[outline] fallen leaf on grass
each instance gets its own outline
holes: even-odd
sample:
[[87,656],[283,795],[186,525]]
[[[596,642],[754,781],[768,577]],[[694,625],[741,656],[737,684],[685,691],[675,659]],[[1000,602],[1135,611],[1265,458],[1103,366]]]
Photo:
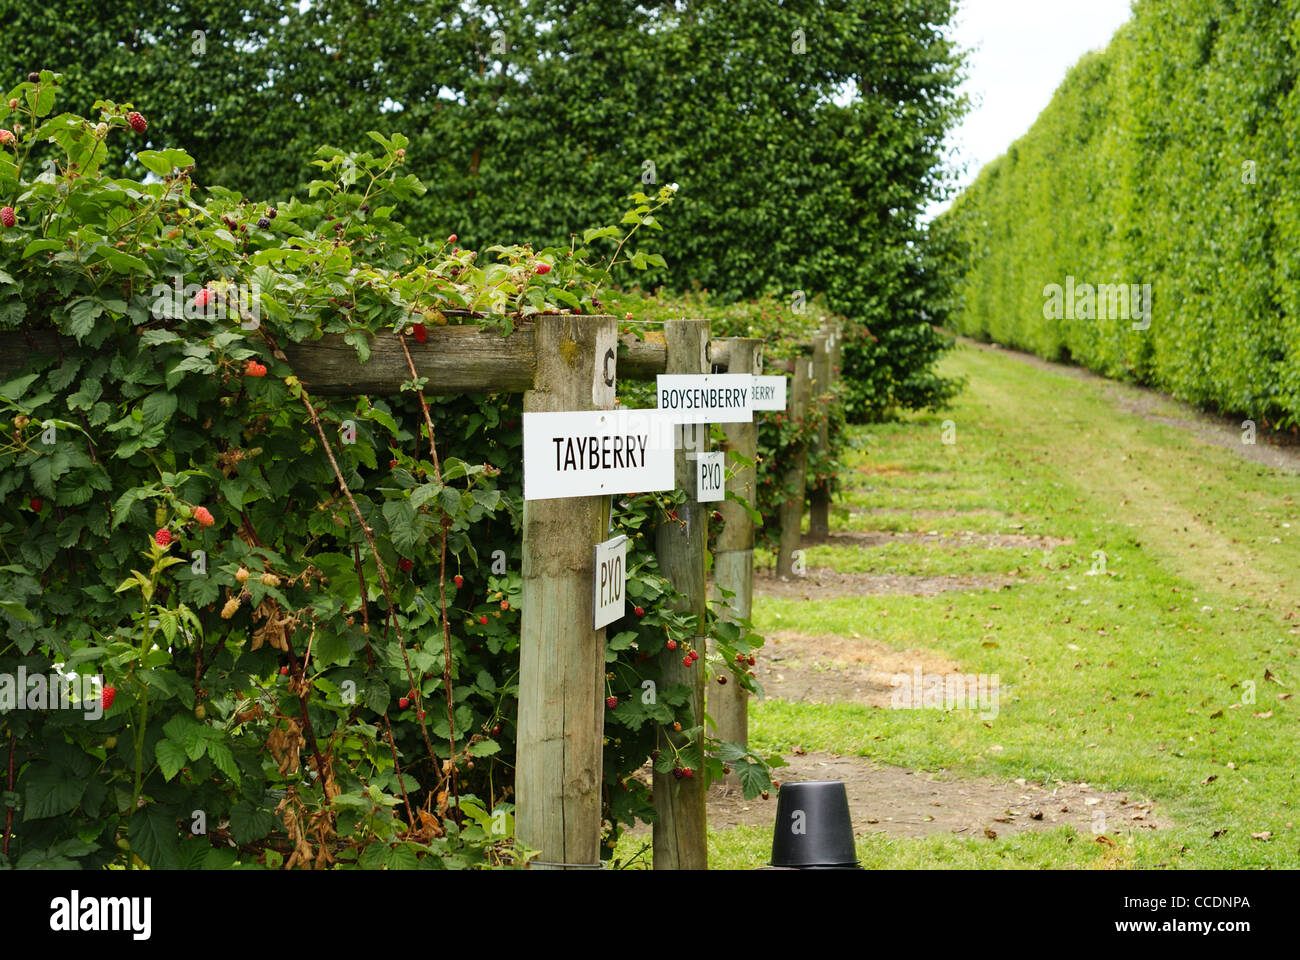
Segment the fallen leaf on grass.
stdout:
[[1228,832],[1228,828],[1223,828],[1213,832],[1210,837],[1210,839],[1217,839],[1222,836]]
[[991,840],[996,840],[998,835],[995,831],[988,827],[985,827],[984,830],[985,837]]
[[1272,835],[1270,831],[1262,831],[1264,832],[1253,833],[1251,834],[1252,838],[1263,841],[1269,841]]
[[1201,785],[1207,785],[1217,780],[1218,779],[1218,775],[1211,774],[1205,778],[1201,781]]
[[1270,718],[1273,714],[1273,711],[1269,710],[1261,713],[1254,713],[1251,715],[1255,718],[1264,719]]

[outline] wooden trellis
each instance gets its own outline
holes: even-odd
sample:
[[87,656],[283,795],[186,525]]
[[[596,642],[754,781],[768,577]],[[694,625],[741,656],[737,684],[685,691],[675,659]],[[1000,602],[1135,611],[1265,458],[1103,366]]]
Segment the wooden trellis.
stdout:
[[[521,841],[541,851],[538,866],[564,869],[600,866],[605,629],[592,630],[593,544],[604,538],[610,518],[608,496],[524,501],[519,732],[516,766],[516,832]],[[424,344],[406,344],[427,395],[524,392],[524,412],[575,411],[612,408],[614,378],[648,380],[660,373],[761,372],[761,340],[710,340],[708,320],[666,321],[664,343],[619,336],[614,316],[546,315],[508,334],[478,325],[432,327]],[[396,335],[384,332],[370,338],[370,356],[363,364],[341,334],[284,346],[284,358],[312,394],[337,396],[398,394],[410,375],[406,356]],[[690,494],[677,522],[663,523],[654,534],[661,569],[682,595],[681,610],[706,621],[705,554],[710,506],[694,497],[694,466],[684,449],[676,452],[676,483]],[[655,773],[654,865],[658,869],[706,868],[704,777],[680,781]],[[734,592],[730,615],[749,616],[752,595],[753,529],[748,513],[730,501],[721,504],[727,523],[715,566],[716,584]],[[737,684],[712,692],[718,737],[746,741],[745,700]],[[685,668],[673,654],[664,660],[664,682],[689,685],[694,727],[704,723],[704,668]],[[56,334],[39,330],[0,353],[0,379],[23,367],[29,351],[56,352]],[[756,453],[756,425],[727,425],[727,445],[752,461]],[[796,360],[793,417],[806,408],[814,376],[809,361]],[[728,487],[753,500],[755,470],[739,470]],[[797,538],[803,498],[781,514]],[[703,658],[707,636],[693,640]],[[696,432],[707,447],[708,428]],[[603,381],[611,390],[592,389]],[[660,738],[676,736],[662,728]]]

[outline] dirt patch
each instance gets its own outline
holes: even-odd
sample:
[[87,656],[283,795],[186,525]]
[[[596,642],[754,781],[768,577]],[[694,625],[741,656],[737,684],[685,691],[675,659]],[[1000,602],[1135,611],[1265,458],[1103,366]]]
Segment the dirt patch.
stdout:
[[950,518],[974,516],[1006,516],[1003,512],[987,509],[972,509],[968,510],[950,509],[945,510],[925,509],[911,509],[903,507],[869,507],[851,506],[845,508],[849,514],[860,515],[905,515],[921,519],[929,519]]
[[1006,574],[925,575],[842,573],[830,568],[812,568],[802,577],[783,579],[774,575],[770,569],[756,570],[754,578],[754,595],[761,596],[806,599],[813,600],[849,596],[910,595],[917,596],[931,596],[948,591],[960,590],[973,591],[1009,589],[1023,580]]
[[1204,442],[1227,449],[1244,459],[1287,472],[1300,472],[1300,439],[1287,434],[1269,433],[1259,423],[1255,444],[1242,444],[1242,416],[1229,417],[1211,414],[1154,389],[1109,379],[1084,368],[1049,361],[1035,355],[996,344],[987,344],[959,337],[964,344],[980,350],[999,353],[1038,368],[1103,386],[1109,399],[1125,411],[1152,421],[1194,433]]
[[803,537],[803,544],[848,545],[863,547],[878,547],[896,543],[910,543],[951,547],[974,546],[996,548],[1004,547],[1049,550],[1074,542],[1073,540],[1037,535],[1009,534],[990,534],[965,531],[950,531],[921,533],[906,531],[836,531],[824,538]]
[[[984,838],[987,830],[999,835],[1072,826],[1081,833],[1092,834],[1095,826],[1110,834],[1127,830],[1168,828],[1171,823],[1155,814],[1152,804],[1121,793],[1104,793],[1085,783],[1010,781],[989,777],[970,779],[941,779],[928,772],[875,764],[866,759],[819,752],[785,755],[790,764],[777,773],[784,783],[805,780],[839,780],[845,782],[855,834],[882,833],[913,838],[942,832]],[[777,799],[744,801],[740,788],[719,783],[710,788],[707,801],[709,826],[717,830],[745,824],[772,828]]]
[[901,650],[871,639],[833,635],[810,635],[789,631],[770,632],[755,667],[755,676],[764,689],[764,698],[798,702],[822,703],[849,702],[888,708],[895,689],[890,683],[899,674],[911,674],[918,666],[924,674],[944,675],[962,672],[959,664],[933,651],[915,649]]

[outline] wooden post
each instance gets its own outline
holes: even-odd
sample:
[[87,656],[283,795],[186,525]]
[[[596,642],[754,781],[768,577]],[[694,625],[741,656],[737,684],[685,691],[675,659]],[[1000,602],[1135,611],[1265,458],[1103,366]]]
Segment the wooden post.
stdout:
[[[676,610],[697,618],[697,635],[692,642],[701,659],[690,667],[683,666],[683,650],[662,653],[662,681],[665,686],[684,684],[691,688],[689,727],[703,724],[706,637],[703,633],[707,606],[705,560],[710,505],[696,502],[696,460],[687,458],[687,453],[708,450],[709,424],[681,426],[683,439],[703,438],[692,450],[682,449],[676,452],[676,488],[686,492],[686,502],[677,508],[678,520],[663,522],[655,531],[656,554],[661,571],[683,596]],[[702,770],[694,770],[693,778],[678,780],[670,773],[653,772],[654,804],[658,817],[653,827],[653,869],[707,869],[707,829],[704,776]],[[666,320],[667,374],[698,374],[710,372],[708,353],[710,323],[706,320]],[[691,743],[669,728],[659,727],[657,744],[666,753],[671,743],[679,749]],[[703,734],[693,744],[702,755]]]
[[[720,590],[733,592],[724,609],[729,620],[749,619],[752,608],[754,525],[749,514],[738,502],[728,499],[717,506],[723,517],[723,527],[716,540],[714,551],[713,576],[716,598],[721,599]],[[747,745],[747,713],[749,693],[736,682],[724,686],[714,685],[708,689],[707,712],[716,725],[715,736],[721,740]],[[762,341],[754,338],[733,338],[728,345],[728,372],[762,374]],[[757,457],[757,422],[722,424],[726,438],[722,450],[733,451],[752,462]],[[728,468],[736,472],[727,480],[727,491],[745,499],[752,505],[756,504],[756,467],[738,467],[728,459]]]
[[[793,575],[794,554],[800,544],[804,498],[807,451],[803,445],[798,445],[788,453],[789,460],[783,478],[783,487],[796,492],[780,508],[780,540],[777,564],[777,575],[785,579]],[[794,359],[794,378],[788,416],[795,422],[802,423],[807,416],[814,362],[812,358],[800,355]]]
[[[828,433],[825,409],[829,399],[829,390],[831,379],[830,346],[834,344],[829,326],[824,326],[814,338],[812,399],[809,412],[821,418],[817,433],[814,450],[820,454],[827,449]],[[829,535],[830,488],[828,479],[815,478],[809,498],[810,538],[814,540],[825,540]]]
[[[524,501],[518,743],[516,761],[516,831],[520,841],[540,851],[539,868],[600,867],[602,756],[604,713],[605,629],[593,630],[594,545],[607,537],[608,496]],[[537,371],[533,389],[524,395],[524,413],[612,409],[614,398],[612,370],[605,377],[604,358],[616,342],[616,323],[612,317],[543,316],[536,323]]]

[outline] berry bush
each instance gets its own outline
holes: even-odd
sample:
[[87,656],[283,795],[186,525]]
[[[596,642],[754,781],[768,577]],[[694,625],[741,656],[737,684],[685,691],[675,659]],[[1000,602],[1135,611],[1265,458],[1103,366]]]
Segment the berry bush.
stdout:
[[[485,323],[503,330],[540,311],[593,311],[615,271],[657,262],[638,242],[675,191],[635,195],[622,226],[588,230],[564,247],[494,246],[492,263],[446,239],[417,238],[394,215],[425,186],[405,170],[406,138],[373,134],[369,151],[318,150],[308,197],[257,203],[225,188],[198,189],[185,151],[129,146],[149,122],[133,105],[97,101],[95,119],[53,112],[61,78],[45,70],[12,89],[0,144],[0,332],[29,346],[22,363],[0,359],[0,677],[41,676],[69,709],[22,709],[0,680],[0,757],[5,761],[3,861],[18,866],[449,868],[522,865],[530,854],[513,840],[511,794],[518,678],[521,407],[519,396],[456,397],[429,403],[414,369],[400,396],[321,398],[295,377],[281,347],[338,332],[365,358],[372,334],[390,330],[419,343],[432,323]],[[610,628],[605,803],[611,843],[634,816],[652,817],[646,789],[632,775],[655,753],[654,725],[686,722],[684,690],[665,689],[645,703],[639,686],[668,642],[685,644],[697,629],[669,612],[670,588],[657,572],[642,529],[662,519],[653,497],[628,499],[617,520],[633,537],[628,591],[639,608]],[[656,762],[709,775],[736,764],[751,794],[767,786],[767,764],[733,745],[714,744],[709,757],[655,755]],[[762,642],[742,626],[718,625],[718,664],[748,682],[736,661]],[[147,176],[108,177],[101,167],[113,139],[124,138]]]

